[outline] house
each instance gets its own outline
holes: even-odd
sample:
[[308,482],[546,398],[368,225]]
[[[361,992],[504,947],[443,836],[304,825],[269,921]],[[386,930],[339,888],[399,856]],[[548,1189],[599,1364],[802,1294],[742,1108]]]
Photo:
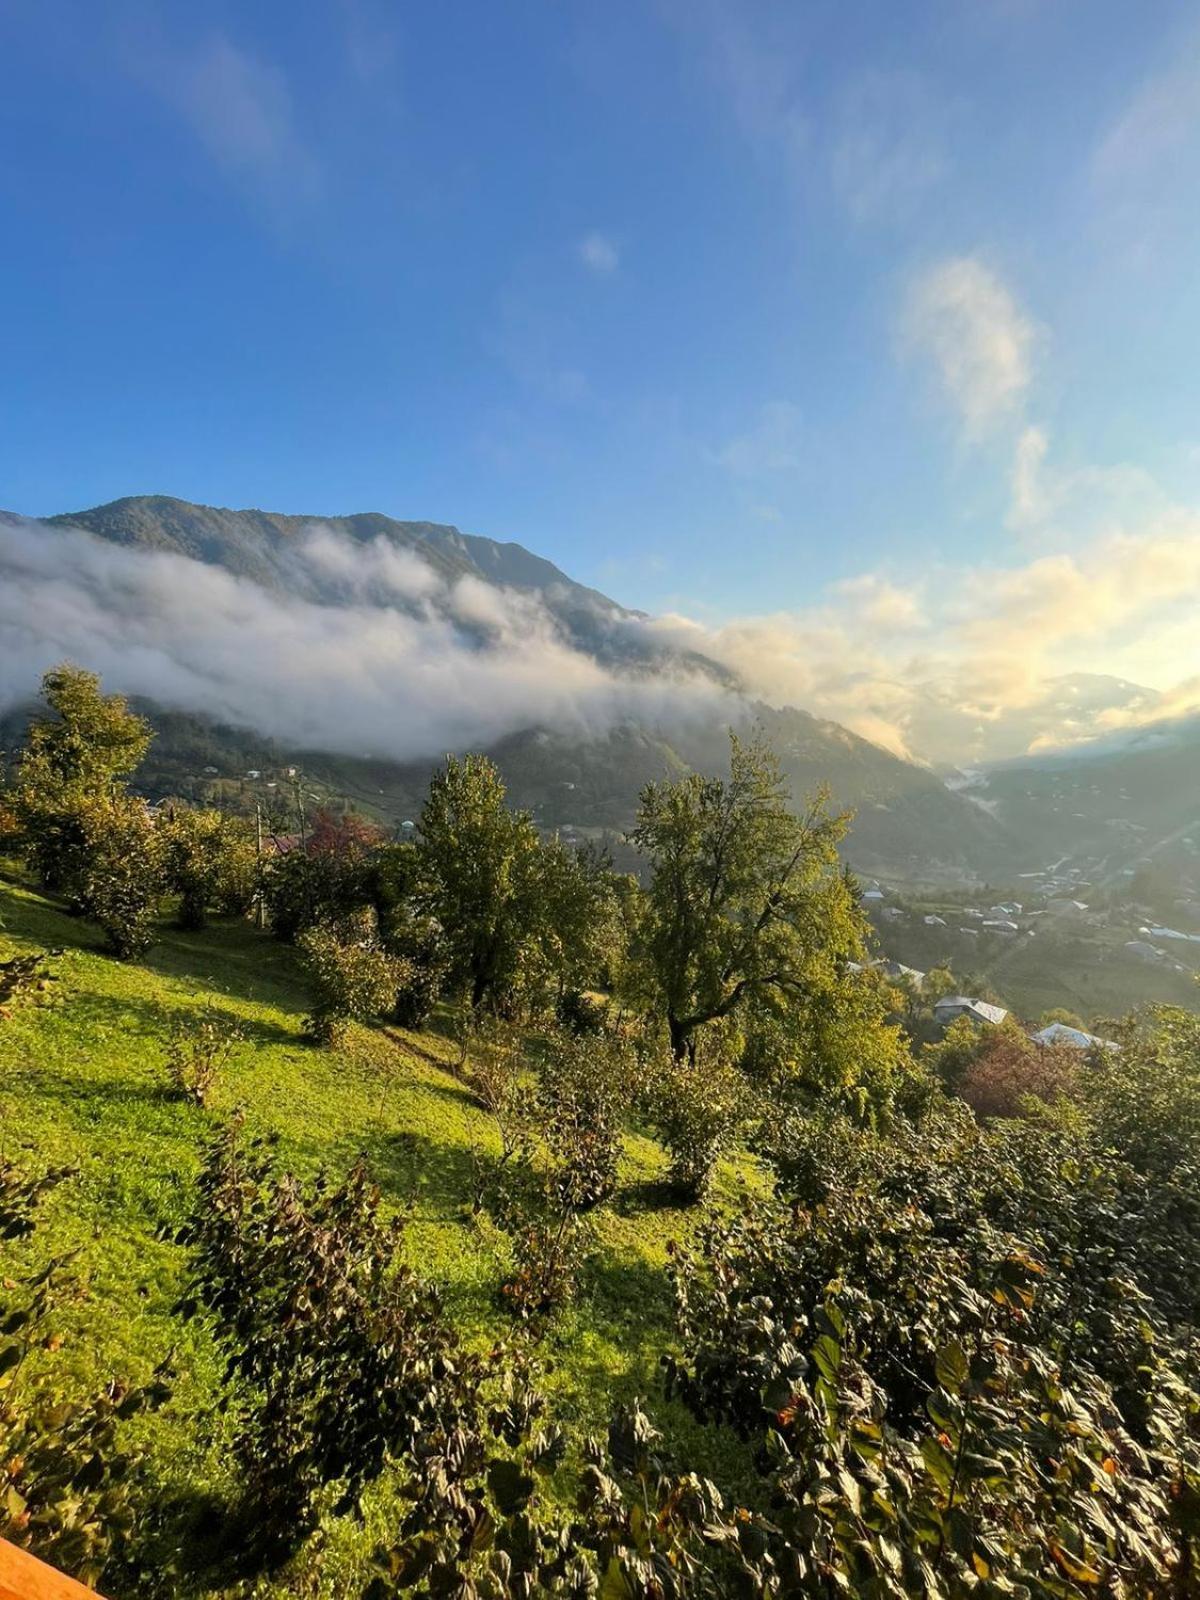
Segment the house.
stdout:
[[918,987],[924,980],[925,972],[907,966],[892,959],[878,958],[869,964],[890,978],[900,980],[908,980]]
[[925,926],[946,926],[946,920],[941,916],[934,914],[926,914],[923,919]]
[[1132,940],[1126,942],[1123,948],[1128,955],[1148,963],[1154,963],[1164,958],[1165,952],[1143,940]]
[[1151,938],[1157,938],[1169,940],[1200,943],[1200,935],[1191,934],[1163,926],[1147,926],[1139,929],[1139,932],[1147,935]]
[[1018,930],[1018,924],[1010,919],[1002,918],[983,919],[982,927],[996,934],[1007,935],[1015,934]]
[[1111,1049],[1119,1048],[1113,1041],[1105,1040],[1081,1030],[1060,1022],[1054,1022],[1031,1035],[1032,1041],[1042,1046],[1064,1046],[1081,1050],[1086,1050],[1096,1047]]
[[947,996],[935,1002],[933,1009],[935,1020],[943,1026],[964,1015],[979,1023],[994,1026],[1004,1021],[1008,1014],[1007,1010],[971,997],[959,996]]
[[883,892],[877,888],[865,890],[862,896],[863,903],[880,904],[885,898]]
[[1078,918],[1087,912],[1088,908],[1087,904],[1071,898],[1051,899],[1046,908],[1048,915],[1070,919]]
[[250,769],[245,774],[245,778],[248,780],[257,780],[261,778],[261,772],[257,769]]

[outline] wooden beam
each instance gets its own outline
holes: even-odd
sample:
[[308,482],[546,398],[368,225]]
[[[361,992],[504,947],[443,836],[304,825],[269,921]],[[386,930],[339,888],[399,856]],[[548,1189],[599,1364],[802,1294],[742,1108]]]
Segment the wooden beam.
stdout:
[[96,1593],[6,1541],[0,1539],[0,1600],[100,1600]]

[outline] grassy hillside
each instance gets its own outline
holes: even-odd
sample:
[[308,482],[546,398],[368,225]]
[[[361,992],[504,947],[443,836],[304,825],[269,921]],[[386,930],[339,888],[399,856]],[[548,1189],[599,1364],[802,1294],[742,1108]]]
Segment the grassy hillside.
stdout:
[[[0,956],[34,947],[63,946],[55,997],[47,1007],[24,1006],[0,1024],[0,1147],[8,1156],[79,1167],[78,1175],[49,1198],[32,1241],[15,1251],[18,1267],[70,1250],[84,1293],[70,1311],[66,1359],[78,1378],[97,1383],[116,1373],[142,1377],[173,1347],[180,1376],[167,1409],[135,1425],[147,1432],[157,1489],[175,1506],[153,1549],[160,1572],[177,1545],[180,1576],[163,1583],[164,1593],[216,1593],[222,1580],[205,1541],[208,1505],[230,1492],[214,1351],[203,1331],[172,1314],[186,1274],[185,1256],[170,1238],[185,1216],[201,1150],[213,1130],[239,1105],[252,1126],[279,1131],[282,1161],[304,1175],[326,1166],[340,1173],[362,1152],[391,1206],[408,1209],[407,1255],[416,1269],[442,1286],[452,1315],[474,1343],[517,1333],[495,1298],[504,1265],[503,1238],[470,1212],[474,1163],[493,1159],[499,1146],[491,1125],[447,1067],[451,1052],[441,1034],[359,1030],[342,1051],[318,1050],[301,1039],[305,1000],[289,949],[244,924],[225,923],[201,935],[164,929],[145,966],[125,966],[97,952],[98,935],[15,881],[0,878]],[[586,1272],[583,1296],[540,1345],[546,1387],[581,1431],[606,1422],[618,1398],[652,1393],[656,1415],[694,1469],[739,1473],[738,1451],[727,1434],[702,1428],[660,1395],[658,1353],[671,1342],[671,1291],[665,1268],[668,1240],[685,1238],[700,1216],[666,1208],[655,1186],[666,1159],[650,1138],[628,1134],[614,1213],[600,1220],[600,1249]],[[241,1022],[247,1041],[207,1113],[171,1097],[165,1089],[164,1052],[172,1020],[210,1003]],[[254,1592],[336,1596],[354,1592],[375,1540],[391,1528],[387,1484],[372,1493],[365,1529],[341,1520],[318,1545],[317,1564]],[[727,1204],[753,1168],[723,1168],[715,1204]]]

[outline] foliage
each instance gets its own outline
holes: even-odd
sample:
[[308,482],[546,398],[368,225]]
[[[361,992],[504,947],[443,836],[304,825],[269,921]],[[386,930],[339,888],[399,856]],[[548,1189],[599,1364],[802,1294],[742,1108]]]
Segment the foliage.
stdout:
[[957,1093],[981,1119],[1018,1116],[1038,1105],[1048,1105],[1078,1097],[1081,1053],[1068,1046],[1036,1045],[1018,1029],[997,1028],[980,1037],[977,1052],[958,1082]]
[[192,931],[205,927],[211,909],[243,914],[252,903],[256,888],[256,864],[253,844],[244,823],[215,810],[177,808],[160,825],[163,834],[167,888],[179,896],[178,925]]
[[732,735],[729,780],[689,775],[675,782],[647,785],[630,841],[649,859],[653,875],[637,948],[643,993],[650,1008],[666,1020],[675,1056],[691,1055],[699,1027],[735,1015],[748,1001],[764,995],[803,996],[817,973],[828,972],[861,953],[865,926],[850,884],[839,869],[836,849],[848,819],[829,816],[820,795],[800,818],[793,814],[776,759],[762,742],[745,744]]
[[237,1419],[234,1447],[265,1558],[277,1558],[301,1543],[317,1523],[320,1490],[336,1485],[335,1516],[357,1509],[364,1491],[395,1455],[419,1450],[425,1440],[443,1439],[474,1414],[477,1364],[460,1352],[435,1294],[398,1260],[402,1225],[380,1219],[379,1196],[360,1163],[337,1185],[322,1175],[306,1190],[290,1175],[276,1176],[271,1146],[262,1139],[243,1140],[235,1124],[211,1145],[202,1174],[194,1216],[180,1238],[191,1247],[193,1280],[180,1309],[188,1316],[204,1313],[226,1358],[226,1388]]
[[375,932],[373,914],[365,912],[336,924],[318,926],[305,931],[297,941],[312,997],[312,1008],[305,1027],[315,1041],[327,1044],[337,1042],[348,1020],[368,1021],[393,1005],[403,969],[399,960],[381,949]]
[[176,1093],[202,1107],[206,1106],[219,1079],[245,1038],[244,1031],[224,1012],[213,1006],[205,1006],[194,1014],[179,1019],[172,1030],[167,1046],[166,1067],[169,1082]]
[[153,818],[142,801],[129,795],[111,799],[88,802],[80,811],[85,851],[79,894],[80,909],[103,929],[110,950],[121,960],[133,960],[143,956],[153,941],[154,923],[164,886],[163,844]]
[[835,1104],[862,1122],[878,1117],[902,1089],[913,1065],[902,1030],[888,1021],[887,991],[866,972],[826,970],[813,972],[806,992],[788,996],[785,1002],[769,992],[746,1004],[740,1021],[745,1035],[740,1064],[753,1083],[777,1110]]
[[507,1047],[495,1048],[476,1081],[495,1117],[502,1138],[502,1164],[479,1195],[495,1220],[510,1235],[514,1266],[501,1291],[509,1308],[524,1318],[543,1319],[574,1298],[579,1271],[592,1246],[593,1232],[587,1216],[612,1195],[616,1185],[622,1113],[633,1084],[631,1054],[620,1039],[552,1034],[541,1042],[535,1085],[530,1089],[518,1040],[510,1029]]
[[460,761],[452,757],[432,780],[420,819],[419,857],[425,909],[437,920],[445,937],[452,984],[466,988],[472,1007],[494,1003],[519,988],[537,933],[539,839],[529,815],[506,807],[504,785],[494,764],[483,756],[469,756]]
[[500,1019],[470,1016],[459,1020],[460,1073],[481,1107],[492,1116],[501,1141],[502,1159],[507,1162],[527,1140],[532,1119],[532,1099],[522,1033],[515,1024]]
[[[66,1287],[61,1262],[53,1262],[20,1284],[5,1275],[0,1301],[0,1536],[93,1585],[113,1553],[124,1543],[134,1526],[136,1511],[132,1487],[139,1456],[124,1443],[124,1424],[142,1410],[160,1404],[169,1394],[167,1367],[158,1368],[147,1386],[136,1388],[114,1378],[98,1393],[82,1398],[57,1374],[55,1358],[64,1345],[54,1321]],[[40,1200],[70,1174],[66,1168],[25,1175],[6,1162],[0,1165],[0,1239],[24,1237],[33,1231],[33,1213]]]
[[119,791],[148,749],[151,735],[147,722],[130,712],[123,696],[101,694],[99,676],[65,663],[43,675],[41,693],[48,712],[34,719],[28,728],[16,783],[10,797],[23,838],[27,858],[47,886],[71,894],[73,877],[78,868],[78,841],[74,819],[79,802]]
[[1183,1170],[1193,1177],[1200,1172],[1200,1018],[1178,1007],[1155,1007],[1134,1016],[1113,1030],[1120,1049],[1095,1051],[1083,1080],[1084,1099],[1101,1142],[1118,1150],[1140,1170],[1168,1181]]
[[[1196,1336],[1160,1283],[1162,1234],[1180,1239],[1145,1178],[1101,1155],[1079,1134],[1012,1123],[981,1131],[965,1113],[940,1112],[918,1129],[875,1135],[845,1127],[826,1162],[809,1157],[781,1170],[782,1195],[709,1227],[699,1261],[682,1260],[678,1277],[684,1361],[672,1365],[671,1382],[702,1414],[726,1417],[759,1440],[772,1524],[752,1564],[755,1592],[766,1594],[850,1593],[871,1597],[1025,1593],[1036,1597],[1186,1593],[1200,1531],[1200,1401],[1183,1380]],[[1194,1268],[1200,1245],[1193,1234],[1185,1250]]]
[[47,963],[62,954],[61,950],[31,952],[10,957],[0,962],[0,1021],[10,1016],[14,1007],[25,1000],[44,1001],[49,997],[52,986],[57,980],[56,975],[48,970]]
[[649,1117],[671,1156],[667,1182],[685,1199],[693,1202],[707,1190],[719,1159],[733,1144],[750,1117],[753,1095],[745,1075],[731,1062],[728,1047],[718,1032],[711,1030],[701,1037],[691,1055],[681,1059],[666,1050],[654,1052],[647,1073],[646,1100]]
[[555,1164],[555,1178],[564,1203],[579,1211],[588,1211],[609,1198],[616,1188],[622,1118],[636,1083],[632,1053],[627,1043],[612,1035],[575,1036],[557,1032],[549,1036],[539,1055],[536,1112],[542,1135]]
[[395,1543],[376,1552],[378,1575],[363,1600],[388,1600],[416,1589],[423,1595],[454,1595],[466,1600],[501,1600],[537,1596],[584,1600],[599,1596],[638,1600],[716,1599],[727,1592],[711,1559],[713,1548],[740,1537],[714,1484],[695,1474],[675,1475],[659,1453],[660,1435],[637,1402],[620,1410],[608,1430],[607,1448],[597,1440],[588,1441],[572,1519],[558,1526],[546,1516],[537,1481],[560,1462],[564,1440],[557,1428],[534,1428],[543,1408],[519,1371],[505,1378],[505,1403],[490,1410],[487,1429],[462,1435],[429,1462],[410,1490],[414,1503]]

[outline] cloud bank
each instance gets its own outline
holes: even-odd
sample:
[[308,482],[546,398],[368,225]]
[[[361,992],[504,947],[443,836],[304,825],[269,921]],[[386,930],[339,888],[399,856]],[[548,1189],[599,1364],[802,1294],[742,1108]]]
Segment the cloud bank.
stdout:
[[82,530],[58,529],[17,519],[0,521],[0,705],[27,699],[48,667],[69,658],[101,674],[107,687],[257,729],[298,746],[402,760],[431,757],[452,749],[480,748],[532,724],[578,735],[597,734],[630,717],[653,724],[717,715],[728,696],[696,672],[620,672],[603,666],[565,640],[552,615],[536,597],[467,576],[447,584],[416,555],[380,540],[354,548],[317,524],[297,554],[299,568],[342,584],[349,598],[332,605],[277,592],[186,557],[107,544]]

